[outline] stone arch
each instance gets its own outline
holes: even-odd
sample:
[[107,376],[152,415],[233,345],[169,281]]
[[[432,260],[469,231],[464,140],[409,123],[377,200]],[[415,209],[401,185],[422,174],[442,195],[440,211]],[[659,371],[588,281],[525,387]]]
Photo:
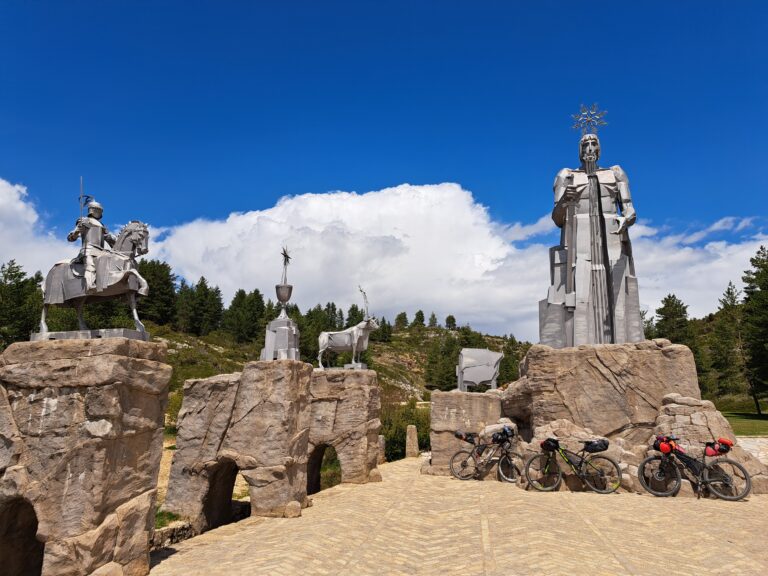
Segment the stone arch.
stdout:
[[44,554],[44,544],[37,539],[38,519],[32,504],[25,499],[19,497],[0,504],[0,559],[2,559],[2,572],[8,576],[35,576],[41,574]]
[[233,493],[239,469],[234,460],[227,458],[222,458],[207,470],[208,482],[208,488],[203,500],[202,510],[205,523],[204,530],[209,530],[241,519],[250,515],[250,505],[244,502],[238,503],[233,500]]
[[340,483],[343,477],[344,466],[341,453],[338,449],[331,444],[322,443],[313,447],[308,456],[307,465],[307,495],[315,494],[321,490],[321,467],[328,448],[335,452],[341,468],[341,476]]

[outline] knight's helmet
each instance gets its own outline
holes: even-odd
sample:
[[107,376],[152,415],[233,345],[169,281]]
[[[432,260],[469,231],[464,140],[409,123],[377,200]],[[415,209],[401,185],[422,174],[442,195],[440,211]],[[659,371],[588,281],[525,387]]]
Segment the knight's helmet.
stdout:
[[103,206],[97,201],[92,199],[86,204],[88,216],[93,217],[99,220],[102,218],[103,212]]

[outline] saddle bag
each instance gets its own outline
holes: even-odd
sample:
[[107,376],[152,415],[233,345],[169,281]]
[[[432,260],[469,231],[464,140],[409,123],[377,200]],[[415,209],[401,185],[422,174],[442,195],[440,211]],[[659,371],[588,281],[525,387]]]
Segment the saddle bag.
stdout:
[[552,452],[556,451],[559,447],[559,443],[558,439],[554,438],[548,438],[542,441],[540,445],[541,449],[547,452]]
[[599,439],[588,442],[590,443],[585,443],[584,448],[586,452],[591,453],[596,453],[604,451],[608,449],[609,445],[609,441],[606,439]]
[[465,432],[458,430],[453,434],[456,438],[474,445],[476,443],[477,435],[472,433]]
[[708,456],[718,456],[723,454],[727,454],[731,449],[734,443],[728,439],[724,438],[718,438],[717,442],[710,442],[706,443],[705,454]]

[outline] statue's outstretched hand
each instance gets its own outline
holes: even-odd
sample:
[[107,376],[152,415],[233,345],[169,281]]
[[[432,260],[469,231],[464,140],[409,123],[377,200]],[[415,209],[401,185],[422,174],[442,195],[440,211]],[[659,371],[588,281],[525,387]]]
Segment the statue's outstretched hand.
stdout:
[[627,229],[627,218],[623,216],[615,216],[618,225],[617,229],[612,233],[616,234],[620,234]]

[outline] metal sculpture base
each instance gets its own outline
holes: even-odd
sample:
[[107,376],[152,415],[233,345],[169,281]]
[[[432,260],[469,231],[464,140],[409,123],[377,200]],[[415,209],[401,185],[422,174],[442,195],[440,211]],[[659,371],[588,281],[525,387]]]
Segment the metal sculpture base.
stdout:
[[150,341],[150,334],[147,332],[141,332],[137,330],[127,329],[114,329],[83,330],[73,331],[62,331],[38,333],[32,333],[29,341],[63,340],[79,339],[125,338],[146,341]]
[[260,360],[281,360],[285,359],[300,360],[299,345],[299,339],[300,335],[296,323],[282,313],[280,317],[270,322],[267,328],[265,338],[265,345],[260,354]]
[[366,370],[368,369],[367,364],[358,362],[359,363],[352,363],[346,364],[344,365],[344,369],[350,370]]

